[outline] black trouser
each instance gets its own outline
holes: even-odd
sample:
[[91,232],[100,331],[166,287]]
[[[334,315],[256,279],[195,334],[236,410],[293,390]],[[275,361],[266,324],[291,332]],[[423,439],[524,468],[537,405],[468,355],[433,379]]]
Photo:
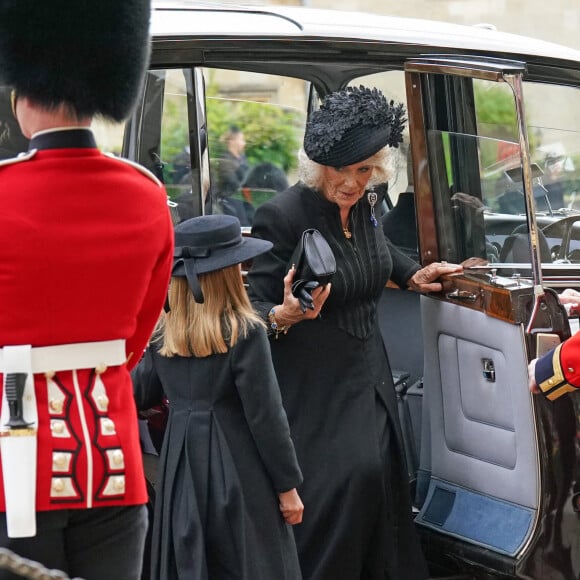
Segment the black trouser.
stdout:
[[[143,555],[143,549],[147,526],[147,515],[146,506],[132,506],[95,508],[86,510],[62,510],[42,512],[37,513],[37,536],[29,538],[7,538],[5,513],[0,514],[0,546],[7,548],[20,556],[39,562],[49,569],[57,569],[65,572],[71,577],[78,577],[88,580],[140,580]],[[0,569],[0,580],[22,580],[22,577]]]

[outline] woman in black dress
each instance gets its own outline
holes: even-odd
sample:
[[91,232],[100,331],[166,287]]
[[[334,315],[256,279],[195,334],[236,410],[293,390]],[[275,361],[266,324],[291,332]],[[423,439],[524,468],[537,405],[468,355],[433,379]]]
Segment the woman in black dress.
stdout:
[[[272,355],[300,464],[306,478],[299,491],[308,509],[305,521],[294,529],[303,575],[306,580],[413,580],[426,578],[427,572],[411,516],[411,506],[393,383],[377,320],[377,302],[389,278],[402,287],[426,292],[441,290],[441,284],[434,281],[442,274],[458,271],[460,267],[434,263],[423,269],[389,243],[377,219],[381,200],[372,187],[388,180],[389,149],[399,145],[405,119],[403,106],[389,103],[379,91],[359,87],[330,94],[308,122],[300,163],[301,181],[258,209],[253,226],[253,236],[273,242],[273,249],[255,259],[249,275],[250,300],[270,326]],[[330,284],[312,291],[313,309],[304,312],[291,290],[294,272],[289,261],[304,229],[316,228],[323,234],[335,254],[337,271]]]
[[157,487],[152,545],[152,578],[162,580],[297,580],[301,578],[295,544],[290,525],[301,522],[303,505],[295,489],[302,480],[270,356],[265,325],[254,313],[243,285],[239,264],[271,248],[270,242],[242,237],[239,221],[234,216],[215,215],[193,218],[181,223],[175,229],[176,253],[168,299],[169,311],[164,315],[159,329],[133,375],[137,404],[140,409],[151,408],[167,396],[170,410],[160,461],[160,481]]

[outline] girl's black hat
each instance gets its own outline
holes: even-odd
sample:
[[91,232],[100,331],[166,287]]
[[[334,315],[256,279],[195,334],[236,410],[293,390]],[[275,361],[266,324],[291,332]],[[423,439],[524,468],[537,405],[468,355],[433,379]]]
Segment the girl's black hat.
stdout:
[[177,277],[186,277],[197,302],[203,302],[203,297],[197,276],[206,273],[218,270],[244,262],[270,250],[274,246],[271,242],[254,238],[242,236],[240,221],[234,216],[220,214],[195,217],[182,222],[175,227],[175,241],[174,260],[172,276]]
[[304,142],[305,153],[312,160],[323,165],[335,167],[343,167],[364,161],[386,146],[397,147],[402,141],[402,132],[406,122],[404,105],[393,101],[388,102],[382,92],[375,88],[371,89],[361,86],[347,88],[326,96],[319,110],[312,113],[306,127]]

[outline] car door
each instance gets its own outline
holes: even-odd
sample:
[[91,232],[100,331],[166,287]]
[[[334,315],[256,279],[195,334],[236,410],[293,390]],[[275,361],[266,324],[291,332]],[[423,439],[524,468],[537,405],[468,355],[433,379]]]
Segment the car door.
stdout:
[[[539,351],[570,336],[569,322],[555,291],[543,283],[542,262],[551,260],[541,255],[542,232],[538,229],[533,169],[522,88],[526,63],[469,57],[436,57],[412,60],[405,64],[420,253],[423,264],[439,261],[465,263],[464,273],[447,279],[443,293],[421,297],[424,356],[422,441],[417,487],[418,523],[429,558],[447,569],[471,573],[475,578],[577,578],[580,568],[577,515],[573,505],[578,416],[573,399],[564,397],[554,403],[529,394],[527,364]],[[485,129],[476,92],[491,86],[512,109],[500,131]],[[491,211],[488,200],[496,195],[511,170],[523,210],[506,215]],[[497,222],[506,221],[509,233],[498,242]],[[507,251],[518,244],[519,256]]]

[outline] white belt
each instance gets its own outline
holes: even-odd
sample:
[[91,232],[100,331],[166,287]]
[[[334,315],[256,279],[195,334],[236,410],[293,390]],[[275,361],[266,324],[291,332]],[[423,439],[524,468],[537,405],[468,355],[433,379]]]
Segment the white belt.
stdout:
[[91,369],[101,365],[108,366],[117,366],[123,364],[126,360],[125,339],[118,340],[78,343],[41,347],[30,348],[30,367],[27,362],[21,363],[13,361],[9,364],[10,368],[6,368],[7,360],[6,350],[17,347],[7,347],[0,349],[0,373],[30,372],[34,373],[55,372],[69,370]]
[[125,340],[117,340],[69,344],[34,348],[29,345],[9,346],[0,349],[0,373],[7,375],[13,373],[26,373],[27,377],[23,395],[23,417],[31,425],[24,429],[10,429],[5,427],[10,416],[4,388],[0,417],[0,445],[5,497],[7,529],[9,537],[30,537],[36,535],[35,501],[36,497],[36,467],[37,445],[36,439],[38,420],[33,374],[39,373],[98,368],[122,365],[126,360]]

